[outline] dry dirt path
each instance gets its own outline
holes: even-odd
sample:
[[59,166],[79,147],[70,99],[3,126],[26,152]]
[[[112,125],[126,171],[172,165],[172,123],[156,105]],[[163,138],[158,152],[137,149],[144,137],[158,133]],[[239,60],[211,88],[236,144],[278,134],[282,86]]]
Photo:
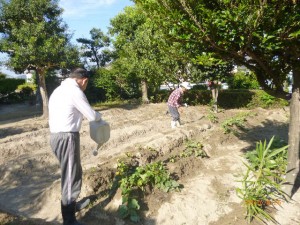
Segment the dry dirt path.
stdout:
[[[152,147],[162,154],[168,154],[181,146],[185,140],[196,138],[204,144],[205,150],[211,155],[210,159],[201,161],[201,165],[189,175],[188,174],[180,181],[184,183],[184,188],[181,192],[168,194],[168,198],[158,202],[156,206],[149,203],[149,209],[142,224],[153,225],[184,225],[229,224],[243,224],[243,213],[241,201],[235,194],[235,189],[238,185],[235,175],[243,171],[242,156],[244,151],[252,147],[256,141],[276,135],[287,140],[287,127],[288,111],[283,109],[275,110],[269,110],[257,109],[258,114],[247,122],[250,129],[238,138],[232,135],[224,135],[219,124],[211,124],[206,117],[209,108],[199,106],[184,108],[181,115],[184,126],[175,130],[170,128],[170,118],[166,113],[166,104],[151,104],[142,106],[132,106],[102,110],[103,118],[111,124],[111,140],[102,146],[97,157],[92,156],[91,151],[97,145],[90,139],[88,122],[84,119],[81,134],[81,154],[83,170],[90,171],[103,165],[112,169],[116,168],[116,160],[127,152],[138,152],[140,147]],[[30,218],[39,218],[56,223],[61,221],[60,210],[60,188],[58,163],[49,146],[49,130],[47,121],[36,117],[28,119],[0,122],[0,178],[0,209],[15,215],[20,215]],[[129,223],[117,218],[112,219],[107,214],[116,210],[121,198],[117,195],[103,210],[106,213],[97,214],[97,210],[91,209],[82,212],[79,216],[90,225],[99,224],[100,220],[108,225],[113,224],[119,225]],[[300,225],[300,219],[299,190],[295,196],[295,203],[283,204],[275,216],[282,225]],[[89,182],[84,182],[81,195],[83,197],[93,194],[93,188]],[[217,115],[223,120],[239,112],[241,110],[227,110]]]

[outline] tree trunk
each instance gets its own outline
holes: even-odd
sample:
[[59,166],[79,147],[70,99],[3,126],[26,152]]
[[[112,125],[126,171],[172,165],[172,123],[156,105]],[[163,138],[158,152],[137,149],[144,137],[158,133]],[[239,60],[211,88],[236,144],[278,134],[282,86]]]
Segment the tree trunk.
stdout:
[[286,179],[286,183],[283,188],[286,194],[292,197],[299,187],[299,182],[297,185],[297,176],[299,180],[299,153],[300,131],[300,106],[299,97],[300,97],[299,93],[300,89],[299,90],[300,84],[300,70],[296,70],[298,71],[293,71],[293,90],[292,97],[290,105],[290,115],[289,134],[289,138],[288,159]]
[[49,114],[48,111],[48,96],[46,87],[45,76],[45,71],[39,70],[37,70],[37,72],[39,83],[40,92],[42,99],[43,109],[43,113],[42,117],[46,119],[47,119]]
[[144,80],[141,81],[142,97],[142,101],[144,104],[148,104],[149,102],[148,95],[147,82]]

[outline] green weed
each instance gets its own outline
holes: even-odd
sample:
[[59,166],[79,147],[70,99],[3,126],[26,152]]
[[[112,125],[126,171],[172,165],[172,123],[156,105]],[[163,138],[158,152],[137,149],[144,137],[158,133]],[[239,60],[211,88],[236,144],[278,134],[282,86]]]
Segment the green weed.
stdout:
[[219,118],[216,116],[214,112],[210,110],[207,116],[206,116],[209,120],[210,122],[214,123],[218,123]]
[[122,205],[119,206],[119,213],[122,218],[127,218],[129,217],[131,221],[136,222],[140,221],[140,218],[138,214],[140,207],[138,200],[135,194],[137,190],[145,191],[145,186],[150,186],[168,192],[173,190],[180,191],[180,185],[174,180],[170,176],[170,175],[165,167],[162,162],[157,162],[153,163],[143,166],[139,166],[135,167],[120,161],[119,161],[117,166],[117,170],[116,174],[119,181],[119,187],[121,188],[122,200]]
[[250,112],[243,112],[238,114],[237,115],[226,120],[221,124],[221,126],[223,129],[225,134],[232,133],[237,134],[237,129],[235,128],[244,128],[244,124],[247,120],[247,117],[256,115]]
[[204,151],[203,146],[200,142],[188,141],[187,141],[185,145],[185,146],[184,150],[180,153],[176,155],[171,156],[168,161],[171,162],[175,162],[182,158],[183,158],[192,157],[190,156],[205,158],[205,157],[209,158],[208,154]]
[[[262,143],[261,141],[256,144],[256,149],[246,155],[249,163],[243,163],[247,168],[247,170],[240,181],[243,187],[236,189],[238,196],[243,200],[246,207],[247,214],[246,215],[247,221],[250,222],[255,218],[263,222],[266,220],[276,222],[274,218],[265,210],[267,206],[273,206],[282,203],[280,199],[284,199],[284,193],[281,189],[281,185],[284,181],[283,176],[285,172],[286,160],[286,154],[288,146],[284,146],[278,147],[278,141],[274,141],[274,136],[267,145],[266,140]],[[279,162],[283,162],[284,166],[280,165]]]

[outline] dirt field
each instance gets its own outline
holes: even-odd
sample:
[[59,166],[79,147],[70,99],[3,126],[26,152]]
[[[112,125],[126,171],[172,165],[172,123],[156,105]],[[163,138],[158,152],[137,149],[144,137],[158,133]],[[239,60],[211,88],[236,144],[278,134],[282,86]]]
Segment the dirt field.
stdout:
[[[211,123],[207,116],[209,111],[209,107],[201,106],[182,108],[181,116],[183,124],[182,128],[170,129],[170,118],[166,113],[166,104],[150,104],[145,106],[132,105],[116,108],[100,110],[104,119],[110,123],[111,129],[111,138],[100,150],[98,156],[94,157],[91,152],[96,146],[89,136],[89,129],[88,122],[84,119],[81,131],[81,155],[84,174],[84,180],[80,199],[89,196],[93,201],[89,208],[78,213],[77,217],[87,225],[114,225],[135,224],[127,220],[119,218],[117,210],[122,198],[119,190],[110,197],[108,195],[115,172],[118,158],[125,158],[125,153],[129,152],[136,157],[142,165],[151,161],[164,161],[171,156],[181,152],[187,140],[196,141],[202,143],[210,158],[201,158],[191,157],[166,164],[171,174],[176,175],[178,181],[183,187],[180,192],[172,192],[166,193],[155,189],[149,191],[141,198],[142,208],[140,213],[142,220],[137,224],[152,225],[226,225],[233,224],[246,225],[245,217],[245,210],[242,200],[237,197],[235,190],[240,185],[236,176],[246,169],[242,162],[245,151],[255,149],[255,143],[260,140],[269,139],[274,135],[286,141],[288,137],[288,126],[289,112],[288,108],[272,110],[257,109],[252,111],[254,116],[249,117],[245,125],[245,129],[239,131],[239,135],[225,134],[221,128],[221,122],[245,110],[224,110],[215,115],[219,118],[219,123]],[[0,108],[0,224],[43,225],[61,224],[60,205],[60,174],[58,162],[51,150],[49,144],[49,130],[47,120],[42,119],[36,106],[17,105]],[[300,189],[289,203],[283,203],[277,207],[273,214],[280,225],[300,225]],[[151,148],[156,150],[155,156],[146,151]],[[252,224],[261,224],[255,220]]]

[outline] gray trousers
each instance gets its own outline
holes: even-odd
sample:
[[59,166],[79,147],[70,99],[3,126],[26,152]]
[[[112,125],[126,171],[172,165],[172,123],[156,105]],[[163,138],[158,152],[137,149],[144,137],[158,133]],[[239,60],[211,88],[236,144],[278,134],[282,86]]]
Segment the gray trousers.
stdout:
[[60,163],[61,171],[61,190],[62,198],[61,200],[63,205],[68,205],[76,200],[80,194],[82,182],[82,170],[80,156],[80,139],[79,132],[62,132],[60,133],[51,133],[50,138],[50,144],[53,151]]
[[168,105],[168,109],[173,121],[180,121],[180,115],[177,107],[173,107]]

